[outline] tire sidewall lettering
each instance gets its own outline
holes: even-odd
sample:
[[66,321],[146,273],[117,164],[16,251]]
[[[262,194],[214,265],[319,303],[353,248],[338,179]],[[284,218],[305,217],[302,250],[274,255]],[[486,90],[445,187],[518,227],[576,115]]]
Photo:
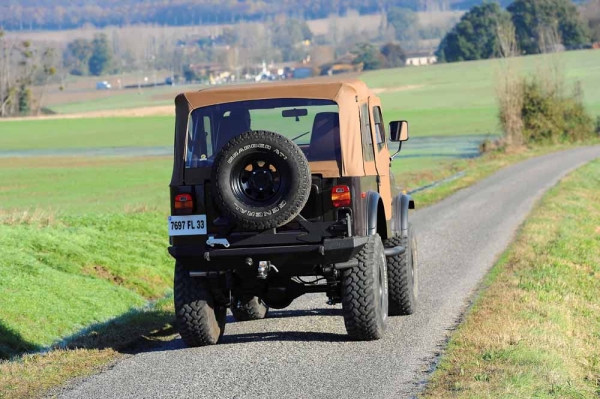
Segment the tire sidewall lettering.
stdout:
[[[239,155],[250,149],[254,149],[258,148],[262,149],[271,150],[272,146],[268,144],[261,143],[258,143],[254,144],[248,144],[236,150],[227,160],[227,164],[232,164],[236,159]],[[277,149],[276,148],[274,152],[278,153],[281,152]],[[287,160],[287,157],[283,158]]]
[[262,218],[265,217],[271,217],[282,210],[287,204],[286,200],[282,200],[282,201],[272,208],[268,210],[258,211],[253,211],[246,209],[241,205],[237,203],[234,203],[234,206],[238,212],[248,217]]

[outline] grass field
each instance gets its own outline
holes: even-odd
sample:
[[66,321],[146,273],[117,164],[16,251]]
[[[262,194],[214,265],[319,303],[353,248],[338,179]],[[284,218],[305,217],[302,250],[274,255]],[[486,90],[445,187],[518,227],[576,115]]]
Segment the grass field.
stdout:
[[0,158],[0,202],[2,206],[0,211],[17,210],[39,211],[45,214],[94,214],[110,212],[120,213],[127,209],[168,210],[168,188],[172,158],[109,158],[93,157],[86,159],[75,157],[60,158],[52,157]]
[[142,118],[92,118],[14,121],[0,121],[0,151],[13,150],[112,147],[133,146],[139,147],[148,146],[162,146],[173,145],[174,117],[144,117]]
[[[472,135],[494,137],[499,134],[494,81],[502,65],[497,59],[480,61],[375,71],[363,74],[362,79],[379,93],[383,101],[386,120],[405,119],[409,120],[411,137],[439,137],[426,149],[418,148],[409,140],[394,167],[398,171],[428,170],[432,168],[445,168],[452,161],[461,156],[462,144],[455,146],[441,137]],[[173,117],[155,116],[134,118],[101,118],[60,120],[0,121],[0,152],[33,149],[50,149],[112,147],[166,147],[172,145]],[[544,66],[553,65],[563,69],[570,83],[580,80],[584,91],[585,104],[594,115],[600,115],[600,51],[588,50],[511,59],[514,68],[524,74],[540,73]],[[83,101],[61,105],[63,112],[77,112],[145,105],[171,103],[172,99],[162,98],[169,90],[164,89],[144,90],[142,97],[134,93],[112,96],[89,102]]]
[[[497,60],[477,61],[374,71],[363,74],[361,78],[372,88],[385,89],[380,94],[384,107],[386,120],[405,119],[409,121],[411,136],[431,136],[477,134],[500,134],[497,119],[497,105],[495,97],[495,82],[501,68],[506,67]],[[542,56],[532,56],[509,59],[514,69],[525,75],[539,73],[549,65],[557,66],[566,72],[567,81],[571,84],[578,80],[582,83],[585,105],[595,115],[600,115],[600,51],[588,50],[559,53]]]
[[600,395],[600,296],[600,190],[600,161],[596,161],[572,173],[548,193],[529,218],[516,241],[504,255],[489,275],[485,284],[486,288],[450,341],[448,349],[423,397],[430,398],[592,398]]
[[[485,135],[498,135],[500,131],[497,121],[497,105],[495,97],[495,83],[500,71],[507,66],[496,60],[477,61],[373,71],[362,75],[361,79],[378,92],[383,101],[386,120],[405,119],[411,123],[411,136],[435,136],[472,134]],[[595,115],[600,115],[600,51],[586,50],[516,58],[509,61],[513,68],[523,75],[541,73],[549,64],[565,71],[570,86],[576,81],[581,81],[587,107]],[[112,109],[171,104],[175,92],[196,89],[196,86],[182,86],[175,88],[146,89],[140,94],[133,92],[116,92],[109,96],[89,101],[78,101],[49,107],[54,111],[61,113],[74,113]]]

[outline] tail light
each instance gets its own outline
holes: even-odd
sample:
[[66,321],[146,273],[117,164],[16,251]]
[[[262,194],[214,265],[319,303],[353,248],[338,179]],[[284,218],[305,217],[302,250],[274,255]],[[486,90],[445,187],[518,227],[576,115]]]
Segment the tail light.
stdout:
[[349,207],[351,204],[351,195],[349,187],[345,185],[338,185],[333,187],[331,196],[333,204],[333,206],[337,208],[342,207]]
[[180,214],[191,214],[193,211],[193,202],[191,194],[180,194],[175,196],[174,205],[175,213]]

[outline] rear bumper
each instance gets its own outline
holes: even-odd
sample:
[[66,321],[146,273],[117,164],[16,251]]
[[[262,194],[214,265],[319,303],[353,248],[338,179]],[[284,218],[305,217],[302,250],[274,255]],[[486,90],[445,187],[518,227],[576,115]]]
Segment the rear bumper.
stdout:
[[243,268],[256,267],[259,261],[268,261],[276,265],[279,270],[284,271],[288,269],[293,270],[306,266],[338,264],[340,269],[354,266],[351,260],[356,256],[367,242],[369,237],[350,237],[348,238],[339,238],[325,239],[319,244],[303,244],[268,246],[220,248],[208,248],[204,246],[171,246],[168,250],[173,257],[187,265],[191,270],[210,271],[219,271]]

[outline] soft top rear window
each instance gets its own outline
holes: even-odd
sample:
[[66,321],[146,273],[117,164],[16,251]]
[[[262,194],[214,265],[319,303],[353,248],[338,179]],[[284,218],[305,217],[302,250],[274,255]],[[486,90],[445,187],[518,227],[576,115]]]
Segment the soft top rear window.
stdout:
[[331,100],[311,99],[269,99],[244,101],[220,104],[196,109],[191,112],[188,124],[186,168],[201,167],[210,162],[216,153],[229,141],[236,136],[250,130],[264,130],[278,133],[290,139],[300,146],[310,161],[336,160],[340,162],[341,156],[339,133],[339,109],[337,104]]

